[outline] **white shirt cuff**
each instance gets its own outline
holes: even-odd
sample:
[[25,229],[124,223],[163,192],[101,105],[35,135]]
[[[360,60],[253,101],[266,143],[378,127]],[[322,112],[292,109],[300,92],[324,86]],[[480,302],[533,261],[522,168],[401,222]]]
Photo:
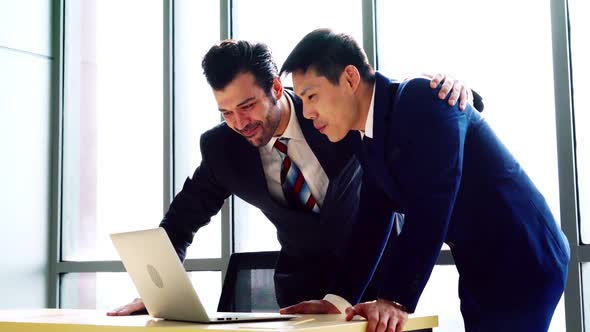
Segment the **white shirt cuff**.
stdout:
[[324,299],[334,305],[340,312],[341,313],[345,313],[345,309],[352,306],[347,300],[337,295],[331,294],[327,294],[324,298]]

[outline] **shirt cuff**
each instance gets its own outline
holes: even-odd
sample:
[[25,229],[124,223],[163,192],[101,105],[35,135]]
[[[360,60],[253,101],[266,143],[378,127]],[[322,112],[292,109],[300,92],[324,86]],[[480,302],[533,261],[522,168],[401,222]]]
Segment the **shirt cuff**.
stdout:
[[345,309],[352,306],[347,300],[337,295],[331,294],[327,294],[324,298],[324,299],[334,305],[340,312],[341,313],[345,313]]

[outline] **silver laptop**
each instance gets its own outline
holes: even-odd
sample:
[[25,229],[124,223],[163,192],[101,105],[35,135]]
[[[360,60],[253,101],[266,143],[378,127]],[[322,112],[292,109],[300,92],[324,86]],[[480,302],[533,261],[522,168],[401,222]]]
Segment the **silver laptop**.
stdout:
[[294,315],[282,315],[278,313],[222,313],[208,314],[202,304],[164,229],[157,228],[145,230],[121,233],[111,234],[111,239],[121,258],[124,265],[145,305],[150,316],[158,318],[205,323],[223,323],[248,321],[285,320],[298,317]]

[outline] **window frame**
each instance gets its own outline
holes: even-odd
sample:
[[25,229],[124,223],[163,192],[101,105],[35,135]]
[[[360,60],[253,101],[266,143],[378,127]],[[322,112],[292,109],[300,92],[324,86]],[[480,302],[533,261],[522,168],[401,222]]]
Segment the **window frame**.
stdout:
[[[569,266],[567,285],[564,296],[567,331],[584,330],[581,265],[590,261],[590,245],[582,244],[580,236],[580,222],[576,168],[574,114],[572,91],[568,5],[567,0],[550,0],[551,12],[555,104],[560,201],[561,227],[569,240],[572,256]],[[51,165],[51,222],[49,229],[47,307],[60,308],[60,276],[66,273],[89,272],[125,272],[121,261],[96,261],[74,262],[62,261],[61,254],[62,195],[63,163],[64,83],[64,60],[65,12],[66,0],[53,0],[52,5],[52,49],[53,57],[51,98],[52,102]],[[167,209],[174,196],[174,64],[174,0],[164,0],[164,106],[163,110],[164,124],[164,174],[163,211]],[[224,279],[230,255],[234,252],[234,226],[233,195],[226,200],[221,211],[222,233],[222,258],[186,259],[185,266],[188,271],[220,271]],[[363,42],[370,63],[379,69],[377,42],[376,0],[362,0]],[[232,38],[232,0],[219,0],[220,12],[220,39]],[[436,265],[455,265],[449,251],[443,250],[437,261]]]

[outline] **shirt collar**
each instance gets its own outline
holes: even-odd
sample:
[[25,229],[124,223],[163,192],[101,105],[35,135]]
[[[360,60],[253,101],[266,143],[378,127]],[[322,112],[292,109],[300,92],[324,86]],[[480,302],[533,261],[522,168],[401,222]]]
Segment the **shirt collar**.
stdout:
[[289,103],[290,111],[290,116],[289,121],[286,128],[284,132],[281,136],[273,137],[271,139],[263,148],[270,152],[271,152],[275,142],[278,138],[287,138],[293,140],[304,140],[304,137],[298,122],[297,117],[295,112],[295,108],[294,104],[289,95],[285,93],[285,95]]
[[374,84],[373,89],[372,96],[367,116],[364,132],[360,130],[361,136],[361,138],[365,138],[363,137],[366,136],[370,138],[373,138],[373,123],[374,111],[374,107],[375,93],[376,87]]

